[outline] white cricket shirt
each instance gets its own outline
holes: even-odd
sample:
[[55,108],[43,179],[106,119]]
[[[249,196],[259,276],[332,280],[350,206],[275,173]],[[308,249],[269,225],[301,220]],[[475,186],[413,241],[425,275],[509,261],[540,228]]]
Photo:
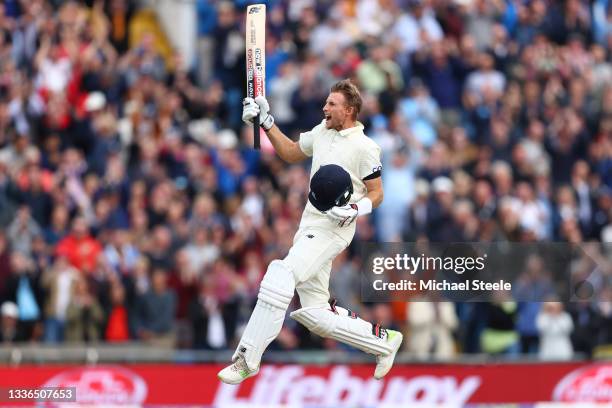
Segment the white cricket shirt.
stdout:
[[[364,126],[358,121],[357,126],[339,131],[332,129],[327,129],[324,121],[315,127],[311,131],[300,134],[299,143],[300,148],[307,156],[312,157],[311,178],[320,167],[329,164],[335,164],[344,168],[351,176],[354,191],[348,203],[356,203],[368,193],[363,179],[373,178],[379,176],[382,168],[381,161],[381,148],[363,133]],[[340,227],[318,210],[308,201],[300,223],[300,228],[316,226],[331,230],[350,244],[355,232],[356,222],[347,227]]]

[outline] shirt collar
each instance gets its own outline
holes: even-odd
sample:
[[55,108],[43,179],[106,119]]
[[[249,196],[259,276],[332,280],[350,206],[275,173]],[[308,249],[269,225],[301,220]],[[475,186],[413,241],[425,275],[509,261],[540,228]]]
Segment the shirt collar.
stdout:
[[357,120],[356,125],[356,126],[339,131],[339,134],[343,136],[348,136],[351,134],[358,132],[362,132],[364,128],[363,124]]

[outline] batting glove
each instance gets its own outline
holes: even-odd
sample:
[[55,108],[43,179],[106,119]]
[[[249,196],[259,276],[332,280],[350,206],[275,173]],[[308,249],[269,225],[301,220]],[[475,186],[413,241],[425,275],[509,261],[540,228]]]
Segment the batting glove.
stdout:
[[327,216],[335,223],[340,227],[348,226],[352,224],[358,215],[358,206],[355,204],[349,204],[340,207],[336,206],[326,212]]
[[264,96],[259,96],[254,99],[249,97],[243,99],[243,109],[242,120],[248,125],[252,125],[255,117],[259,115],[260,126],[267,131],[274,125],[274,117],[269,113],[270,107]]
[[260,114],[260,109],[258,105],[253,98],[248,97],[243,99],[243,107],[242,120],[248,125],[253,125],[253,120],[256,116]]
[[269,113],[270,107],[268,102],[264,96],[257,96],[255,99],[256,104],[259,106],[260,113],[259,114],[260,122],[260,126],[266,131],[270,130],[274,124],[274,120],[273,116]]

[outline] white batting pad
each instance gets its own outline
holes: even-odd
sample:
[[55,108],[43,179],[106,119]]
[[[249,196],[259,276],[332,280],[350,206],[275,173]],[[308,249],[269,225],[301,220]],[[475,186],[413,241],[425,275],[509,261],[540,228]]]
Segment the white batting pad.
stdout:
[[392,347],[387,341],[373,334],[377,327],[366,321],[358,317],[353,313],[346,309],[337,306],[332,309],[326,306],[302,308],[291,313],[290,317],[302,324],[311,331],[320,336],[330,338],[355,347],[367,353],[377,355],[387,355],[392,352]]
[[258,368],[263,353],[267,347],[278,335],[282,327],[286,311],[294,295],[295,283],[292,271],[284,265],[283,261],[275,260],[269,264],[267,271],[261,283],[257,302],[237,348],[232,358],[235,362],[239,355],[244,356],[249,369],[254,370]]

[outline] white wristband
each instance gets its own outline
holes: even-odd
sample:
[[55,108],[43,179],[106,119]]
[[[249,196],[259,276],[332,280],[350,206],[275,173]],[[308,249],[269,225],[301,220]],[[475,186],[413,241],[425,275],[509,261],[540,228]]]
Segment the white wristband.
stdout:
[[269,113],[265,120],[261,121],[261,123],[260,125],[266,132],[270,130],[274,124],[275,121],[274,120],[273,116],[270,114]]
[[372,211],[373,206],[372,202],[368,197],[364,197],[356,203],[358,211],[358,216],[366,215],[371,213]]

